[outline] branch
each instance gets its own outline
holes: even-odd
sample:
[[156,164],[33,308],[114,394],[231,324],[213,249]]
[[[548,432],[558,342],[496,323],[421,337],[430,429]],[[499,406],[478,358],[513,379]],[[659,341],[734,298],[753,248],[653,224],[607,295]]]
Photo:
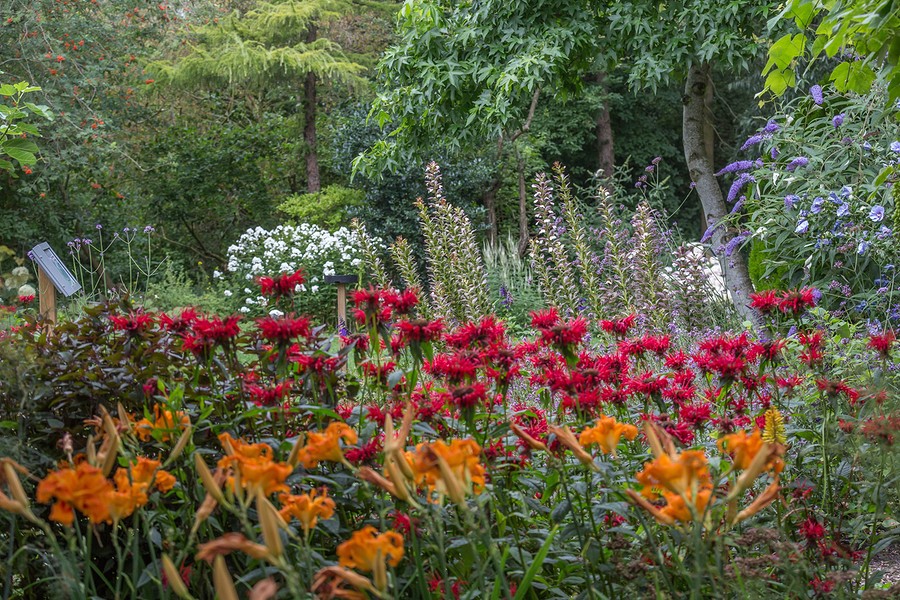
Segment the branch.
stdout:
[[540,93],[540,88],[536,88],[532,98],[527,117],[521,128],[510,137],[509,142],[512,143],[523,134],[529,131],[536,109]]

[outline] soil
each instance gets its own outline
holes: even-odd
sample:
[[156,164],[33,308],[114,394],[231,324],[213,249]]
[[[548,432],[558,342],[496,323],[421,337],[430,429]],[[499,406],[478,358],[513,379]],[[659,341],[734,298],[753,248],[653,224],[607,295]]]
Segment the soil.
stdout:
[[886,583],[895,585],[900,583],[900,545],[894,544],[877,555],[873,557],[869,567],[871,572],[879,571],[883,572],[882,583]]

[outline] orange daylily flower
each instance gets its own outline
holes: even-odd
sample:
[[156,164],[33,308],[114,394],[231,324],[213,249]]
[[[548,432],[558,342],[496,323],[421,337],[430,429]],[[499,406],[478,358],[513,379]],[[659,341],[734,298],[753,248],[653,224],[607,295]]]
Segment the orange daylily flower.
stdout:
[[118,521],[131,515],[136,509],[145,505],[148,501],[148,494],[152,482],[161,491],[166,492],[173,488],[177,479],[169,473],[160,469],[160,461],[139,457],[137,463],[131,465],[130,469],[119,468],[114,477],[116,489],[108,493],[108,500],[110,507],[110,514],[113,521]]
[[[219,436],[220,441],[228,454],[217,462],[220,469],[226,470],[230,468],[238,474],[241,487],[255,494],[256,490],[261,490],[266,496],[276,492],[288,492],[289,488],[284,482],[294,469],[289,464],[274,461],[272,448],[266,443],[248,444],[233,438],[227,432]],[[229,481],[233,490],[235,482],[235,476],[230,476]]]
[[166,442],[179,436],[183,430],[187,428],[190,424],[190,419],[184,412],[167,410],[158,404],[154,406],[154,417],[153,421],[144,418],[134,424],[135,432],[141,441],[149,441],[155,432],[160,432],[160,441]]
[[615,457],[620,438],[624,436],[627,440],[633,440],[637,437],[638,431],[637,427],[633,425],[620,423],[613,417],[601,416],[596,422],[596,426],[587,428],[579,435],[579,441],[582,446],[586,447],[592,444],[598,444],[604,454],[610,454]]
[[299,462],[307,469],[315,468],[319,462],[344,462],[344,457],[340,443],[341,439],[348,444],[355,444],[358,439],[357,433],[348,424],[338,421],[329,424],[324,433],[309,432],[305,441],[305,445],[298,450],[297,457]]
[[[633,502],[647,511],[661,523],[671,525],[699,520],[706,514],[707,507],[713,500],[713,484],[704,452],[692,450],[677,452],[668,434],[658,426],[648,421],[644,424],[647,438],[656,459],[645,464],[644,470],[636,475],[637,480],[644,486],[640,493],[634,490],[625,491]],[[762,442],[759,430],[749,436],[744,432],[725,436],[719,443],[733,453],[735,465],[743,471],[725,500],[727,504],[726,524],[732,525],[755,514],[773,502],[779,491],[777,472],[784,468],[779,456],[783,446]],[[775,471],[774,480],[765,491],[743,510],[738,512],[737,497],[751,486],[758,476],[766,470],[768,464]],[[661,497],[666,501],[664,507],[652,504],[647,500]]]
[[[742,470],[748,469],[756,456],[767,444],[763,439],[763,432],[756,428],[752,434],[748,435],[745,431],[741,431],[723,436],[717,442],[719,449],[728,453],[732,459],[735,468]],[[783,470],[784,464],[777,452],[773,452],[766,464],[767,469],[777,474]]]
[[394,568],[398,565],[404,554],[403,536],[395,531],[380,533],[371,525],[367,525],[363,529],[356,531],[351,535],[351,539],[339,545],[337,551],[340,566],[352,568],[365,572],[372,572],[376,569],[379,560],[386,561]]
[[319,517],[327,520],[333,516],[335,508],[335,501],[327,496],[327,490],[320,491],[315,489],[306,494],[296,495],[282,494],[278,497],[282,505],[280,513],[285,522],[289,522],[292,517],[300,521],[306,535],[316,526]]
[[108,479],[104,477],[101,469],[83,461],[75,468],[70,466],[52,472],[37,485],[36,496],[38,502],[47,503],[56,500],[51,509],[50,519],[70,527],[74,520],[74,508],[86,515],[92,523],[107,522],[110,518],[108,499],[113,486]]
[[645,464],[644,470],[636,476],[637,480],[645,486],[643,493],[646,497],[655,498],[660,496],[660,490],[666,490],[675,494],[683,494],[707,487],[711,487],[712,483],[705,454],[703,451],[689,450],[673,455],[663,454],[654,460]]
[[407,453],[405,458],[412,471],[414,482],[418,485],[426,484],[430,491],[450,496],[452,500],[462,505],[466,491],[471,491],[477,494],[483,490],[485,482],[485,471],[479,460],[481,448],[473,439],[451,440],[449,445],[440,440],[432,443],[419,443],[414,453]]
[[352,534],[351,539],[338,545],[337,552],[340,566],[374,573],[375,588],[384,590],[387,584],[386,571],[386,563],[393,567],[398,565],[404,554],[403,538],[399,533],[392,531],[380,533],[372,526],[368,525]]

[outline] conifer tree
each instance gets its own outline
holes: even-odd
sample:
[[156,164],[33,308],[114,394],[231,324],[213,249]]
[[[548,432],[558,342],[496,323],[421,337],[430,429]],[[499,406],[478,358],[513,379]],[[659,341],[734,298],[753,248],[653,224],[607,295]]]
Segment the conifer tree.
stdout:
[[[249,10],[243,13],[236,11],[226,18],[198,29],[198,40],[187,54],[170,63],[157,62],[150,66],[163,82],[186,87],[212,87],[226,85],[260,90],[281,83],[292,85],[302,94],[304,110],[304,138],[306,153],[307,188],[310,193],[321,191],[316,130],[317,83],[322,80],[340,81],[354,88],[362,87],[366,81],[362,76],[366,67],[347,53],[336,43],[320,35],[321,28],[327,23],[361,7],[357,3],[340,0],[260,0]],[[383,9],[381,5],[366,4],[370,7]]]

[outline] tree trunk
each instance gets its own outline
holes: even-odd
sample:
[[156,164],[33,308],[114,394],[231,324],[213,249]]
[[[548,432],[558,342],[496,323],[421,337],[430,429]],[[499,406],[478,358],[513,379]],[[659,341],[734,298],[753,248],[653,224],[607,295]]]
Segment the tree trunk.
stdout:
[[[305,115],[304,138],[306,150],[307,192],[312,193],[320,191],[321,187],[319,173],[319,166],[317,152],[316,129],[316,75],[312,72],[308,72],[304,86],[305,98]],[[315,25],[310,25],[307,37],[307,42],[312,42],[316,40],[317,31]]]
[[525,161],[517,146],[516,148],[519,199],[518,214],[519,236],[517,251],[520,257],[524,257],[527,253],[529,246],[528,213],[528,198],[525,177]]
[[496,196],[502,184],[501,167],[498,165],[494,179],[483,197],[483,202],[487,215],[488,227],[487,236],[489,244],[492,246],[496,244],[498,235],[498,219],[496,201]]
[[[601,172],[604,179],[613,177],[615,164],[613,135],[608,104],[604,98],[603,104],[596,120],[596,136],[598,148],[598,168]],[[596,77],[597,82],[602,88],[605,94],[606,90],[604,83],[606,75],[605,73],[599,73]]]
[[[694,64],[689,68],[683,100],[683,140],[685,156],[690,175],[701,202],[706,221],[712,225],[720,222],[728,212],[721,188],[715,176],[711,140],[712,129],[711,110],[709,104],[712,94],[712,83],[709,63]],[[742,319],[749,320],[755,324],[759,324],[759,315],[749,307],[750,297],[753,287],[746,261],[740,252],[735,250],[729,258],[724,255],[724,247],[734,236],[734,232],[719,226],[714,232],[711,238],[712,247],[722,263],[725,283],[735,307]]]

